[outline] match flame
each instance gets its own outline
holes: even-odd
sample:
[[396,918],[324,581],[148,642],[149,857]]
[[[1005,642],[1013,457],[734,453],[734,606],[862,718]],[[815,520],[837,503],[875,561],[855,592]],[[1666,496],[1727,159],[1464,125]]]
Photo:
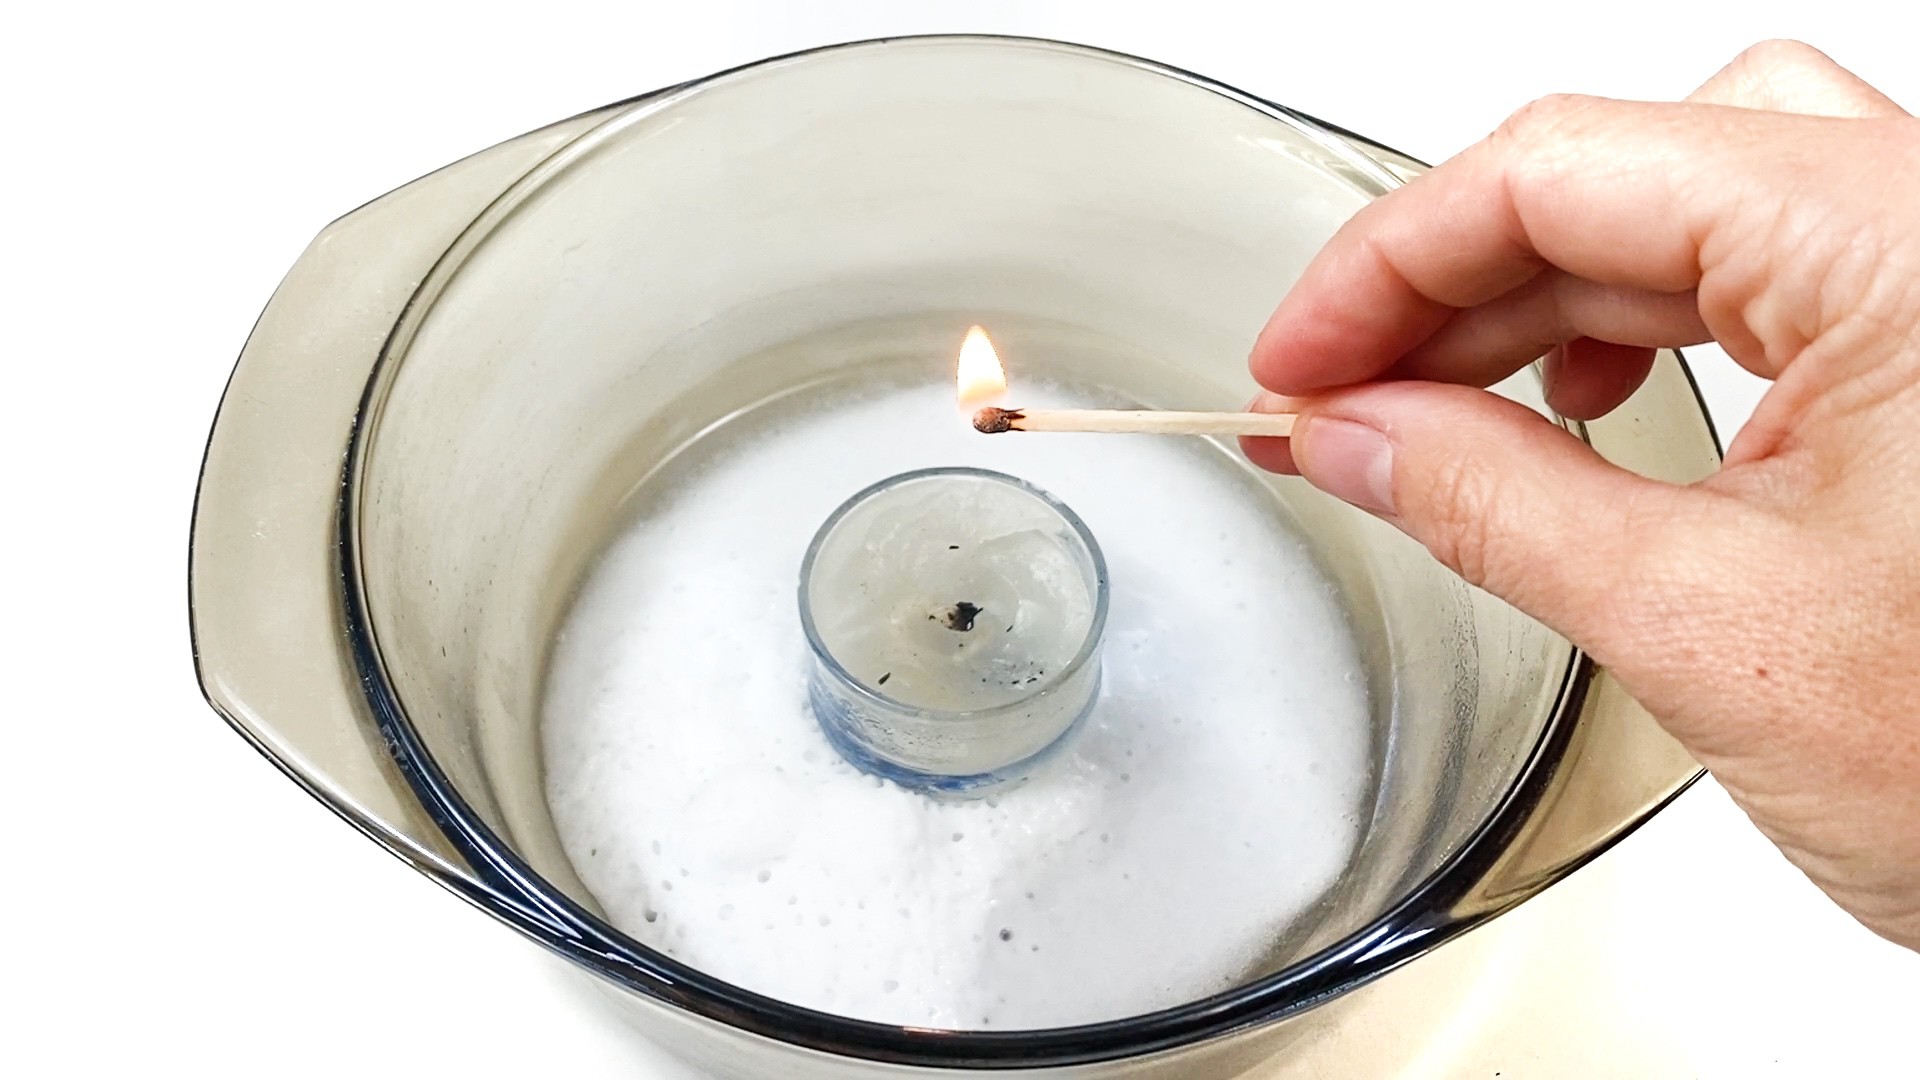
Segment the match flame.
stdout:
[[1007,385],[1004,369],[984,328],[975,324],[967,332],[959,353],[957,372],[957,391],[959,404],[964,408],[989,402],[1005,393]]

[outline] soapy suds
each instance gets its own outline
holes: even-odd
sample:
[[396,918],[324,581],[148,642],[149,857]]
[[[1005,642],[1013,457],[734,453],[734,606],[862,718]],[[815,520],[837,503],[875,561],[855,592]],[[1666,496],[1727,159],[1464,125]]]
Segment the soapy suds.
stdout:
[[[556,647],[543,724],[549,803],[568,855],[613,922],[638,939],[714,976],[791,1003],[868,1020],[950,1028],[1029,1028],[1108,1020],[1182,1003],[1235,984],[1338,877],[1357,838],[1368,789],[1369,728],[1356,648],[1336,600],[1305,549],[1215,452],[1184,440],[1120,436],[977,436],[955,414],[949,389],[895,390],[727,433],[648,499],[587,580]],[[1056,494],[1081,516],[1107,553],[1112,592],[1101,699],[1074,740],[1026,785],[981,802],[939,802],[863,775],[834,755],[807,712],[806,651],[795,617],[796,572],[814,529],[848,495],[887,474],[939,464],[971,464],[1016,474]],[[1022,392],[1030,404],[1081,404],[1069,395]]]

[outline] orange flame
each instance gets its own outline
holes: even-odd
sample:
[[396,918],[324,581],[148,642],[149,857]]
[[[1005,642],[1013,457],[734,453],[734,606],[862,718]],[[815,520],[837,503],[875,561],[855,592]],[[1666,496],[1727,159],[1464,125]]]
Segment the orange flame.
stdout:
[[1007,385],[1004,369],[986,332],[981,326],[975,325],[968,329],[959,353],[957,372],[957,394],[959,403],[963,408],[984,404],[1005,393]]

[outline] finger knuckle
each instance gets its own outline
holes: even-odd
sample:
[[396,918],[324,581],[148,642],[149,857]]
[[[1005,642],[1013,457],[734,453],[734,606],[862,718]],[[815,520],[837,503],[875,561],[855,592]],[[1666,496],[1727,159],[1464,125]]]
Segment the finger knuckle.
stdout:
[[1757,42],[1741,52],[1733,63],[1742,69],[1757,73],[1813,66],[1832,67],[1832,61],[1820,50],[1802,41],[1788,38],[1775,38]]
[[1496,131],[1494,139],[1525,149],[1531,149],[1554,142],[1595,111],[1600,99],[1584,95],[1562,93],[1549,95],[1532,101],[1509,116]]
[[1511,115],[1487,142],[1506,179],[1511,197],[1525,218],[1527,207],[1561,188],[1569,176],[1579,171],[1583,140],[1601,121],[1602,99],[1580,95],[1558,94],[1538,99]]
[[1492,471],[1463,457],[1441,463],[1421,482],[1425,521],[1420,531],[1431,554],[1449,569],[1475,586],[1490,587],[1497,568],[1494,538],[1500,535],[1498,521],[1504,509]]

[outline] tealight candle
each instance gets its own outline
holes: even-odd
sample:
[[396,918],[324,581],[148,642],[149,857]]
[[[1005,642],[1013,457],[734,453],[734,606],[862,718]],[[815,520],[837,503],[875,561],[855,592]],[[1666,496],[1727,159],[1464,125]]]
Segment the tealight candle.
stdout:
[[1019,779],[1089,711],[1099,686],[1098,645],[1107,607],[1106,569],[1098,547],[1079,518],[1051,495],[1016,478],[985,470],[959,467],[920,470],[882,481],[853,496],[826,520],[804,558],[800,586],[800,617],[814,657],[808,689],[816,718],[836,749],[861,769],[911,787],[945,791],[973,791]]

